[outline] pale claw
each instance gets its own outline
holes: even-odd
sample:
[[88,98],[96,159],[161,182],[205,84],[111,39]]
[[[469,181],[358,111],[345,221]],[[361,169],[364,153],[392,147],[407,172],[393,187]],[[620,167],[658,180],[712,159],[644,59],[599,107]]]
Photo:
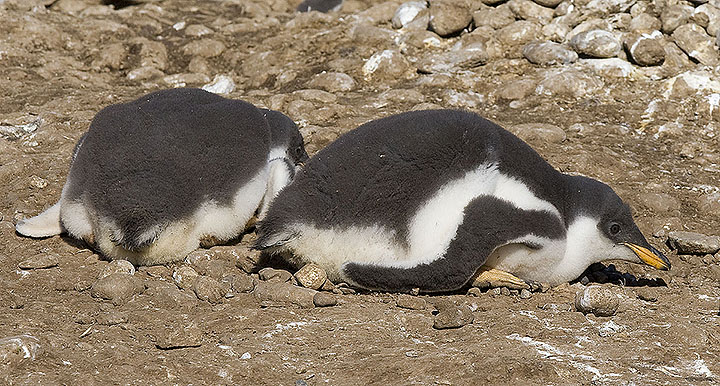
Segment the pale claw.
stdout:
[[530,289],[531,287],[527,282],[505,271],[492,268],[481,267],[474,276],[471,282],[472,286],[480,288],[493,288],[506,287],[510,289],[522,290],[523,289]]

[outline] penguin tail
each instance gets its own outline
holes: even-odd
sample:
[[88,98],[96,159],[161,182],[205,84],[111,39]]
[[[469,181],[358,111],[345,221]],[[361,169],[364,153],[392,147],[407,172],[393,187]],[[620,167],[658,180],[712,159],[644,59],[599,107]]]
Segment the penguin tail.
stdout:
[[37,216],[19,221],[16,225],[16,232],[24,236],[36,238],[42,238],[57,235],[64,231],[60,218],[60,211],[61,201],[58,202]]

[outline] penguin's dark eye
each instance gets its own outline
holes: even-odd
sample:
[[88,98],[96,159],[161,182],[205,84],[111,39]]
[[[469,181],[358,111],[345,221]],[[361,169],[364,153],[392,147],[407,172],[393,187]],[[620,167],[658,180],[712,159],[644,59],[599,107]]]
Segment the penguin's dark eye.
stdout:
[[609,226],[609,231],[612,236],[617,235],[621,230],[621,226],[617,223],[611,223],[610,228]]

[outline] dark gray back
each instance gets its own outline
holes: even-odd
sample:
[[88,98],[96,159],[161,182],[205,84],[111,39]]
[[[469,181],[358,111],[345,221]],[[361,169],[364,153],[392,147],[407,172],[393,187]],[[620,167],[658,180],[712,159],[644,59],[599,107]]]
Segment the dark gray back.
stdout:
[[524,142],[497,125],[473,113],[453,110],[428,110],[404,113],[369,122],[347,133],[315,155],[298,174],[293,182],[279,194],[259,230],[262,237],[265,228],[269,231],[282,229],[284,223],[296,221],[308,222],[323,227],[329,224],[342,226],[384,224],[397,232],[399,242],[405,239],[409,220],[426,201],[444,184],[487,162],[497,162],[501,171],[521,179],[538,196],[559,205],[565,194],[563,190],[563,175],[554,169]]
[[66,198],[73,200],[83,197],[102,216],[108,216],[118,222],[118,226],[127,231],[134,229],[140,233],[151,227],[186,218],[202,203],[211,200],[223,205],[230,204],[235,193],[266,164],[270,143],[269,127],[260,110],[247,102],[227,99],[199,89],[174,89],[155,92],[130,102],[106,107],[95,116],[88,131],[81,139],[68,177],[69,187]]

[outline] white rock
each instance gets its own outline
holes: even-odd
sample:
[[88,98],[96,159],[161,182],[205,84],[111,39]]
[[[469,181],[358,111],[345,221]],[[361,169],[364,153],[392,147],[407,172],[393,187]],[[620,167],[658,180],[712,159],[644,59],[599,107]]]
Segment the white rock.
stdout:
[[619,78],[628,78],[635,74],[637,70],[632,64],[624,60],[617,58],[609,58],[605,59],[590,59],[580,60],[581,65],[592,69],[596,73],[603,76]]
[[597,92],[603,86],[603,82],[596,78],[583,73],[575,69],[566,68],[568,69],[555,69],[547,71],[545,77],[541,80],[536,88],[536,93],[541,95],[577,98]]
[[688,71],[671,78],[664,82],[664,86],[666,90],[663,95],[666,99],[670,97],[677,85],[675,84],[679,81],[682,81],[682,86],[689,88],[697,93],[720,93],[720,82],[710,71]]
[[569,64],[577,61],[578,57],[577,53],[569,49],[558,43],[546,41],[538,41],[527,44],[523,49],[523,56],[529,61],[534,64],[543,65],[548,65]]
[[211,82],[202,86],[203,90],[217,94],[228,94],[235,90],[235,84],[229,76],[221,74],[216,74],[212,82]]
[[392,19],[392,24],[394,28],[400,28],[404,27],[413,21],[418,15],[422,10],[427,9],[427,6],[425,2],[417,1],[410,1],[400,5],[396,11]]
[[580,33],[572,37],[570,41],[570,46],[579,54],[597,58],[608,58],[617,55],[621,48],[620,42],[616,39],[614,35],[607,31],[598,29]]

